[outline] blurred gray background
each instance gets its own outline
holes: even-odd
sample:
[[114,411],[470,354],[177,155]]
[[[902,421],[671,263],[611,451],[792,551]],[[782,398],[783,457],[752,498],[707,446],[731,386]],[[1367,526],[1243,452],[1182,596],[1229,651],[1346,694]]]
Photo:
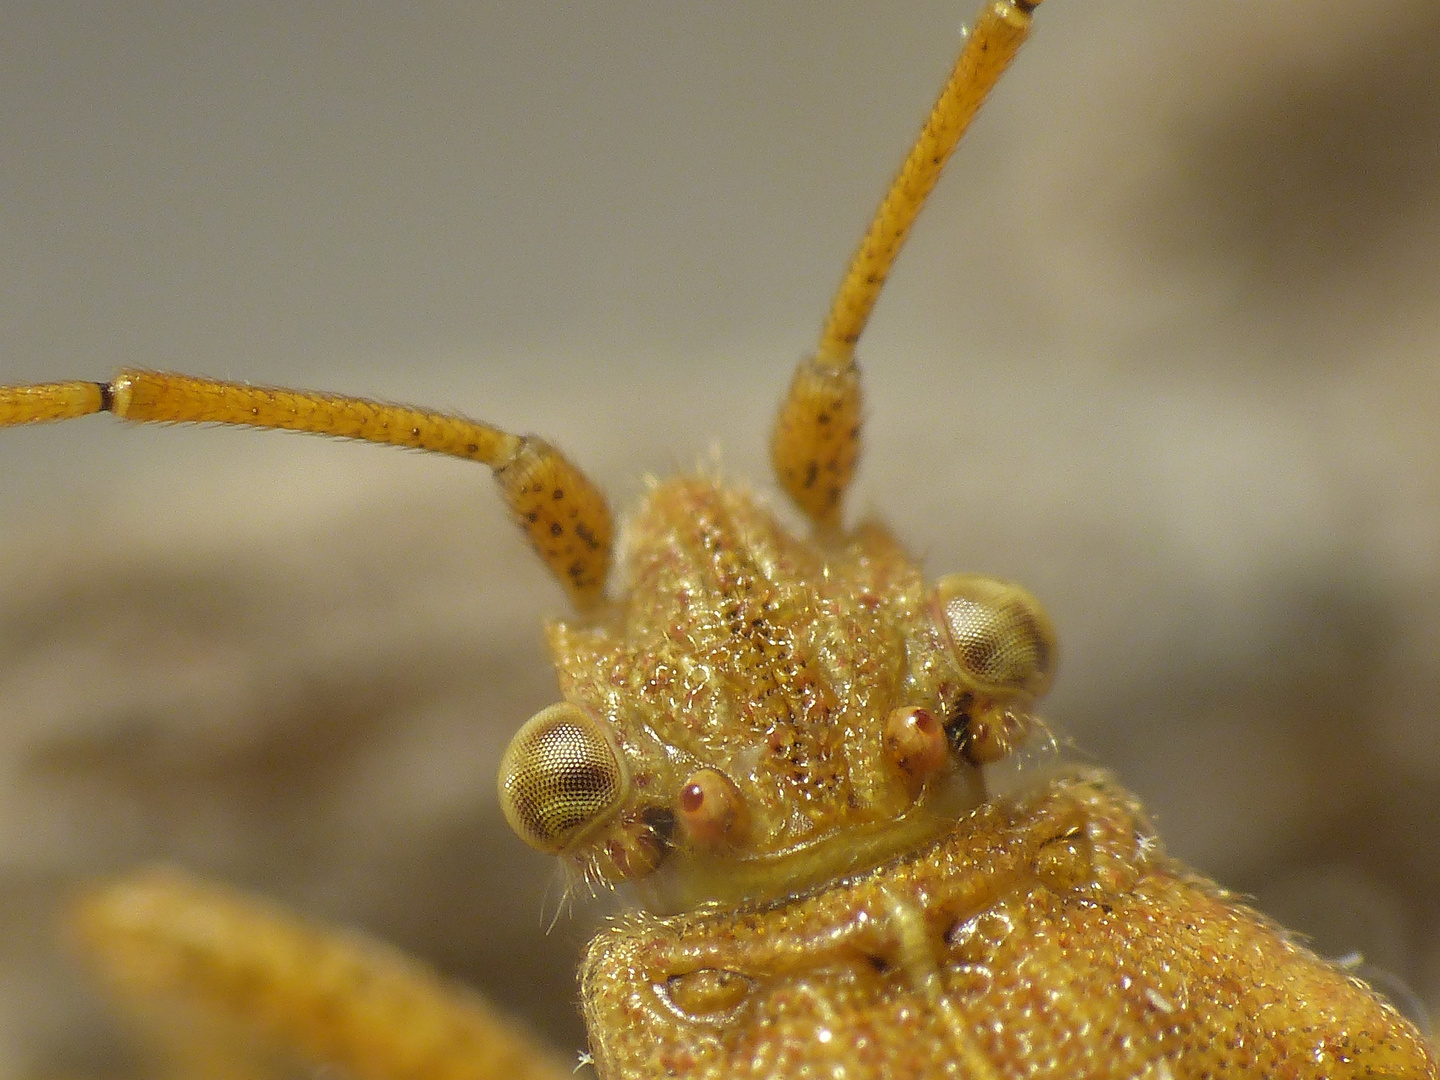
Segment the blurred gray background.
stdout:
[[[1062,635],[1062,673],[1045,715],[1143,796],[1173,850],[1339,954],[1357,949],[1440,1005],[1440,245],[1440,11],[1431,0],[1371,4],[1049,0],[1036,37],[954,161],[863,341],[871,418],[853,512],[884,514],[935,572],[966,568],[1024,581],[1048,604]],[[122,364],[325,388],[449,408],[557,439],[625,505],[650,474],[690,467],[719,445],[726,469],[769,487],[761,451],[772,410],[795,359],[809,348],[842,265],[945,74],[972,0],[827,3],[327,5],[0,5],[0,380],[100,377]],[[247,432],[127,429],[100,419],[0,437],[0,1067],[15,1070],[110,1068],[116,1037],[50,939],[58,899],[85,878],[159,858],[274,895],[313,915],[361,924],[493,992],[564,1046],[580,1046],[572,973],[580,943],[605,906],[582,904],[546,936],[560,878],[507,834],[493,797],[494,763],[510,731],[556,695],[539,628],[564,602],[509,528],[483,469],[375,448]]]

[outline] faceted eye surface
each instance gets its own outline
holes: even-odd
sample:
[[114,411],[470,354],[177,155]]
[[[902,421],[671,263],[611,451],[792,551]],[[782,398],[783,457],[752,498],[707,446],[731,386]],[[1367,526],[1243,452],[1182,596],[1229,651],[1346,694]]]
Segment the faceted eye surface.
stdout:
[[1054,628],[1037,600],[1020,586],[976,575],[954,574],[938,580],[935,591],[935,610],[949,638],[960,666],[981,688],[991,692],[1042,695],[1051,683],[1056,656]]
[[608,816],[626,798],[627,778],[615,751],[595,720],[575,705],[564,703],[549,707],[532,717],[514,736],[502,760],[499,778],[499,797],[508,822],[523,840],[545,853],[559,853],[590,826]]

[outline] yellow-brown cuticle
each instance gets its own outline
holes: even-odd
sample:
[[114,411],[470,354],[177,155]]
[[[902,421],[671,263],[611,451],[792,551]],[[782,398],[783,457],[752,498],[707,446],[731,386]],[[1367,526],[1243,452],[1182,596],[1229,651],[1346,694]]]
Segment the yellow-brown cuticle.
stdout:
[[853,475],[859,451],[862,404],[858,371],[850,358],[838,363],[831,358],[813,357],[798,365],[789,391],[776,420],[771,443],[772,462],[782,487],[802,510],[818,524],[830,526],[839,524],[841,501]]
[[1056,892],[1070,891],[1088,882],[1092,876],[1095,853],[1092,842],[1083,829],[1077,828],[1066,832],[1043,845],[1037,854],[1034,865],[1035,874],[1045,886]]
[[558,451],[540,438],[526,437],[519,441],[510,459],[496,469],[495,476],[514,520],[527,534],[535,550],[568,591],[576,606],[584,611],[602,603],[610,564],[613,526],[606,498],[583,473]]
[[670,838],[674,828],[674,814],[664,808],[648,808],[638,814],[627,815],[609,829],[598,859],[598,867],[603,878],[609,881],[630,880],[646,876],[658,869],[669,849]]
[[671,976],[664,983],[664,993],[672,1006],[690,1019],[714,1021],[724,1019],[746,1000],[754,986],[753,980],[739,972],[726,969],[708,968]]
[[885,752],[894,765],[910,780],[917,783],[943,766],[948,760],[948,739],[943,727],[931,712],[919,706],[903,706],[893,710],[887,718],[883,737]]
[[1000,760],[1014,752],[1025,739],[1030,729],[1030,718],[1027,714],[988,702],[973,709],[966,719],[960,741],[960,747],[967,760],[976,765],[989,764]]
[[743,799],[737,787],[726,775],[715,769],[706,767],[695,771],[682,787],[677,801],[680,820],[689,838],[701,847],[720,847],[736,841],[744,834],[747,821]]

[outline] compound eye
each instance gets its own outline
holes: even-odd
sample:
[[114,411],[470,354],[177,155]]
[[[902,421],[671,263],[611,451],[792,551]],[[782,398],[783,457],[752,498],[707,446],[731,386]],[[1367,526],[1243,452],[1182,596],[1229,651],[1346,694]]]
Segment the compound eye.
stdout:
[[1036,599],[1020,586],[977,575],[955,574],[942,577],[936,584],[933,603],[937,615],[948,636],[960,666],[979,688],[992,694],[1040,696],[1048,689],[1054,672],[1056,652],[1054,626]]
[[592,826],[608,817],[625,799],[629,783],[616,751],[596,720],[574,704],[564,703],[548,707],[530,719],[513,737],[502,759],[498,784],[499,798],[505,815],[513,830],[530,845],[546,853],[560,854]]

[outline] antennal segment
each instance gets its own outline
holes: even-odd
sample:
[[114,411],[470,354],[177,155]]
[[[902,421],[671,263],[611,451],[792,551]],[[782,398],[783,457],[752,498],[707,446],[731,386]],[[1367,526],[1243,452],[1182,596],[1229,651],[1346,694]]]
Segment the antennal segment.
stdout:
[[463,417],[352,397],[234,383],[139,370],[123,370],[108,384],[78,381],[0,388],[0,426],[68,419],[104,411],[137,422],[220,423],[287,430],[396,445],[469,459],[491,466],[513,520],[525,531],[538,554],[565,588],[578,609],[592,608],[602,601],[611,554],[612,521],[605,498],[575,465],[541,438],[515,435]]
[[772,438],[772,461],[781,484],[799,506],[821,527],[838,527],[842,497],[852,478],[859,450],[861,391],[854,350],[904,241],[955,146],[988,95],[1028,37],[1037,0],[993,0],[983,8],[922,131],[877,212],[834,299],[814,356],[801,362],[779,414]]
[[855,347],[908,233],[962,135],[1029,35],[1035,3],[998,0],[983,8],[923,129],[878,210],[835,297],[817,349],[817,359],[837,369],[853,359]]

